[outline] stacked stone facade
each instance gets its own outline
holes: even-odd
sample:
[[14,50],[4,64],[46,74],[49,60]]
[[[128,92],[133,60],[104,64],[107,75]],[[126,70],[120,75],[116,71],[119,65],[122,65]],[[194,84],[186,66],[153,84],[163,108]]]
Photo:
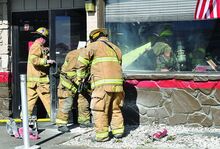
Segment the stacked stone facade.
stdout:
[[11,83],[10,60],[9,39],[9,32],[8,13],[8,9],[7,0],[0,0],[0,119],[4,119],[11,115],[11,103],[12,105],[11,98]]
[[[212,127],[220,127],[220,89],[215,87],[206,89],[202,88],[148,88],[139,88],[132,85],[126,85],[125,89],[126,93],[125,103],[123,109],[125,116],[126,123],[131,124],[154,124],[181,125],[195,126]],[[217,87],[220,83],[216,83]]]

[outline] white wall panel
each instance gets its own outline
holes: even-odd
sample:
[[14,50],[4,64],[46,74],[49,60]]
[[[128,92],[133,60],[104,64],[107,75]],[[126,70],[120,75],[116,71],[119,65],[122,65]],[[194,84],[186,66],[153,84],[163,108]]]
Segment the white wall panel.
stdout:
[[194,16],[194,13],[197,0],[107,0],[106,11],[106,21],[109,22],[115,22],[132,21],[130,22],[139,21],[159,21],[180,20],[192,20]]

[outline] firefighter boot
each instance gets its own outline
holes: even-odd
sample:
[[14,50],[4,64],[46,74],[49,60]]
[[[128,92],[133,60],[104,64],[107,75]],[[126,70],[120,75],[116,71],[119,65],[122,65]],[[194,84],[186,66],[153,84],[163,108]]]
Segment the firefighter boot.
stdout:
[[93,127],[93,124],[89,122],[90,123],[83,123],[78,126],[81,128],[89,128]]
[[114,134],[114,136],[117,140],[118,139],[123,137],[123,134]]
[[95,138],[95,141],[98,142],[105,142],[109,141],[110,138],[108,137],[104,137],[106,138]]
[[58,126],[58,131],[62,132],[63,133],[71,132],[70,131],[70,129],[65,125],[60,125],[62,126]]

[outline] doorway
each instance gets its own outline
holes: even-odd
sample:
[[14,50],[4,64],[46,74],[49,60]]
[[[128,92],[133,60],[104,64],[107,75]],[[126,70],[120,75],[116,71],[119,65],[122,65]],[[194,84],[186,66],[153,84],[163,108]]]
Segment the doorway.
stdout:
[[[51,89],[51,120],[55,122],[56,111],[58,103],[57,96],[57,86],[59,82],[59,77],[57,77],[56,73],[58,68],[63,64],[66,54],[71,50],[73,50],[77,48],[79,41],[86,41],[86,13],[84,9],[76,9],[72,10],[54,10],[50,11],[50,20],[51,20],[49,28],[51,29],[50,40],[50,49],[54,52],[50,53],[51,58],[56,60],[57,67],[51,67],[51,74],[56,74],[51,76],[50,80],[51,79],[50,83]],[[73,119],[70,120],[73,121]]]
[[[13,93],[12,102],[12,107],[13,117],[17,119],[20,115],[21,107],[20,84],[20,74],[26,74],[27,70],[28,48],[28,43],[33,40],[31,32],[35,31],[36,29],[40,27],[44,27],[48,28],[49,23],[48,20],[49,16],[48,15],[48,11],[40,11],[38,12],[22,12],[12,13],[12,42],[13,46],[12,57],[13,70],[12,68],[13,74],[13,82],[12,89]],[[35,115],[36,113],[36,109],[42,108],[41,109],[43,110],[37,110],[39,111],[37,115],[40,117],[45,115],[46,112],[40,100],[39,99],[34,109]]]
[[[71,9],[69,10],[55,10],[43,11],[21,12],[16,12],[12,13],[12,45],[13,49],[12,53],[13,77],[13,83],[12,90],[13,94],[12,101],[12,110],[14,119],[20,116],[21,107],[20,84],[20,74],[26,74],[27,69],[28,47],[28,42],[33,40],[31,32],[35,31],[38,27],[45,27],[49,29],[49,40],[48,45],[50,49],[50,58],[56,60],[58,68],[63,64],[66,54],[71,50],[76,49],[79,41],[86,41],[86,13],[84,9]],[[57,85],[59,81],[55,74],[57,67],[50,67],[50,79],[51,107],[51,117],[52,121],[55,118],[58,100],[57,97]],[[47,117],[46,111],[43,106],[40,100],[38,100],[34,111],[38,118],[43,118]]]

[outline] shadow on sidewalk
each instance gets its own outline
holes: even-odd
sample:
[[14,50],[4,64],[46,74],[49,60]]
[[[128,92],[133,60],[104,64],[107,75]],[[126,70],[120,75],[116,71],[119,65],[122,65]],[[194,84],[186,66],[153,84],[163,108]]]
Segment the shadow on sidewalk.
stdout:
[[55,135],[41,141],[37,143],[36,144],[36,145],[40,145],[45,143],[51,140],[64,134],[65,133],[59,133]]

